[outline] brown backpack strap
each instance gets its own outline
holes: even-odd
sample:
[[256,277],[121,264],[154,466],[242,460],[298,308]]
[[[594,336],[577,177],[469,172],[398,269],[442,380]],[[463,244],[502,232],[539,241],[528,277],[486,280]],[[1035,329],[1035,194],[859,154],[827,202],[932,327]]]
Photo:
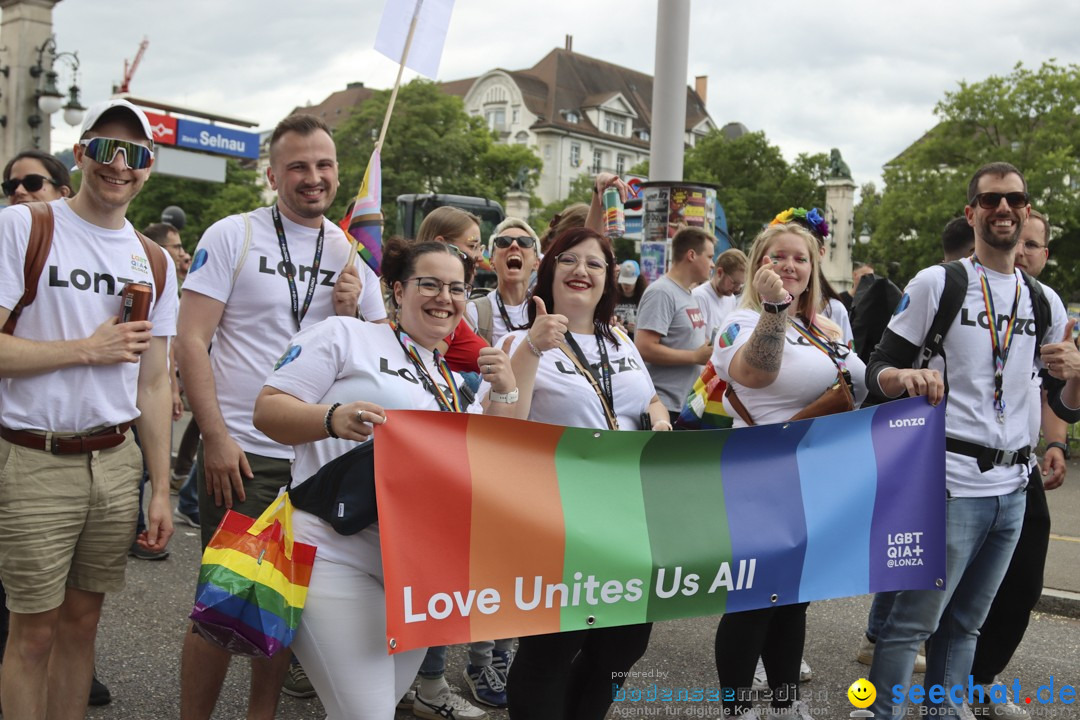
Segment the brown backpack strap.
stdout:
[[155,292],[155,302],[159,301],[166,283],[166,274],[168,267],[163,248],[136,229],[136,234],[141,242],[150,264],[152,273]]
[[745,406],[737,395],[733,386],[729,383],[725,391],[725,395],[733,408],[748,426],[755,426],[756,424]]
[[54,223],[52,208],[46,202],[34,202],[27,205],[30,212],[31,226],[24,264],[24,293],[11,312],[1,331],[4,334],[12,334],[23,309],[34,301],[37,293],[39,280],[51,249]]

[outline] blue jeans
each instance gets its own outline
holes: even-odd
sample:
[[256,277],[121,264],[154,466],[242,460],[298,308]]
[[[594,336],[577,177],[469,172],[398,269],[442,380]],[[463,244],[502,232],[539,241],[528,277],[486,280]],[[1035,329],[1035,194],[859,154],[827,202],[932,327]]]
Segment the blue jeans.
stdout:
[[[1022,489],[1006,495],[980,498],[951,498],[947,499],[946,532],[946,575],[944,591],[932,590],[904,591],[897,593],[890,613],[877,639],[869,680],[877,689],[877,699],[871,708],[877,718],[901,717],[904,713],[914,665],[920,645],[934,632],[934,641],[930,644],[924,686],[943,685],[947,690],[954,685],[962,685],[966,690],[975,650],[977,635],[1008,566],[1022,526],[1026,497]],[[947,696],[942,707],[951,715],[958,715],[961,703]],[[895,685],[905,689],[902,703],[893,703]]]
[[878,592],[874,595],[871,607],[869,612],[867,629],[865,633],[867,638],[873,642],[876,642],[891,611],[895,598],[898,593],[895,591]]
[[187,479],[181,487],[178,494],[178,510],[182,513],[195,518],[199,518],[199,511],[197,487],[197,463],[193,463]]

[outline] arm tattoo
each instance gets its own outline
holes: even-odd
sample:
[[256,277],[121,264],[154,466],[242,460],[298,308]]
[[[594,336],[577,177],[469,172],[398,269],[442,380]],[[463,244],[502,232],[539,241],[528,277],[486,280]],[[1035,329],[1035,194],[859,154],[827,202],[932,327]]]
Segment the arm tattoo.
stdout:
[[784,337],[788,322],[786,314],[782,313],[776,314],[762,313],[760,319],[744,349],[743,359],[749,367],[768,373],[776,373],[780,370],[784,346]]

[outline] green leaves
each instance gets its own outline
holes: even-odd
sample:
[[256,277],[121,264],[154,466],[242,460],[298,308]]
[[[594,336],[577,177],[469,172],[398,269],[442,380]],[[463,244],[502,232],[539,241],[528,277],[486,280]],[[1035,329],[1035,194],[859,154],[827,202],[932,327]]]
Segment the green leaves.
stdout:
[[1080,255],[1080,197],[1080,120],[1080,65],[1061,66],[1051,59],[1034,71],[1018,63],[1007,77],[992,76],[976,83],[959,82],[956,91],[948,92],[934,109],[940,123],[886,167],[884,175],[886,188],[877,211],[872,213],[873,241],[867,253],[883,259],[901,261],[904,278],[941,259],[940,235],[945,223],[963,212],[969,178],[986,162],[1005,161],[1014,164],[1026,175],[1033,207],[1048,216],[1052,225],[1051,263],[1040,279],[1059,291],[1065,301],[1080,299],[1080,279],[1073,270]]

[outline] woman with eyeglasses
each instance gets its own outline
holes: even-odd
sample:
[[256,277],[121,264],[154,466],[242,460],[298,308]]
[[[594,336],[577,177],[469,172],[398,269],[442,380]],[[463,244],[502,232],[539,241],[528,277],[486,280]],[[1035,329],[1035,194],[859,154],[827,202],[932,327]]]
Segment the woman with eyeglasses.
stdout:
[[[671,430],[667,412],[661,403],[634,343],[621,331],[610,327],[616,301],[615,262],[609,241],[591,229],[575,227],[556,237],[540,264],[529,313],[529,327],[507,335],[520,394],[514,411],[517,418],[565,426],[622,430]],[[612,702],[612,692],[647,648],[651,625],[645,624],[524,637],[519,640],[519,649],[509,674],[508,693],[510,715],[516,720],[602,720]],[[485,382],[478,393],[482,399],[497,388]]]
[[509,332],[526,328],[527,322],[528,292],[531,279],[539,261],[537,235],[527,223],[517,218],[508,218],[496,227],[491,243],[491,257],[497,280],[496,288],[484,297],[468,304],[467,316],[478,335],[490,344],[494,345]]
[[4,168],[2,188],[11,205],[23,204],[36,201],[48,202],[62,198],[70,197],[73,193],[69,171],[59,160],[52,155],[36,149],[21,151],[11,159]]
[[[842,339],[839,327],[822,315],[818,241],[800,222],[771,224],[759,234],[752,245],[747,266],[753,278],[744,289],[739,308],[727,315],[720,329],[711,360],[716,372],[730,387],[723,404],[737,427],[783,422],[805,412],[806,417],[852,409],[865,397],[864,364]],[[795,603],[723,615],[715,636],[715,658],[720,686],[735,689],[736,698],[724,700],[724,714],[752,720],[762,717],[753,706],[751,691],[758,657],[762,658],[773,695],[772,708],[795,720],[809,720],[811,712],[804,701],[797,699],[808,603]],[[763,471],[759,477],[763,499],[790,496],[792,488],[786,475]],[[778,509],[776,533],[790,533],[799,529],[781,526],[786,517]],[[752,538],[745,549],[752,554]],[[823,410],[821,400],[830,401]]]
[[[296,446],[291,483],[300,486],[322,466],[371,438],[374,425],[386,422],[385,409],[412,409],[454,412],[481,412],[480,404],[466,405],[459,392],[461,377],[452,373],[437,346],[460,323],[469,290],[465,279],[471,271],[471,261],[440,243],[415,243],[391,237],[384,248],[382,270],[396,314],[396,324],[375,324],[348,317],[332,317],[297,334],[269,377],[254,407],[254,425],[274,440]],[[318,547],[302,619],[293,646],[331,720],[393,717],[398,699],[407,691],[424,655],[423,649],[388,656],[385,641],[385,603],[378,524],[351,535],[341,535],[314,514],[296,510],[293,517],[295,539]],[[487,410],[492,415],[512,414],[516,386],[508,356],[498,349],[484,348],[478,361],[492,389]]]

